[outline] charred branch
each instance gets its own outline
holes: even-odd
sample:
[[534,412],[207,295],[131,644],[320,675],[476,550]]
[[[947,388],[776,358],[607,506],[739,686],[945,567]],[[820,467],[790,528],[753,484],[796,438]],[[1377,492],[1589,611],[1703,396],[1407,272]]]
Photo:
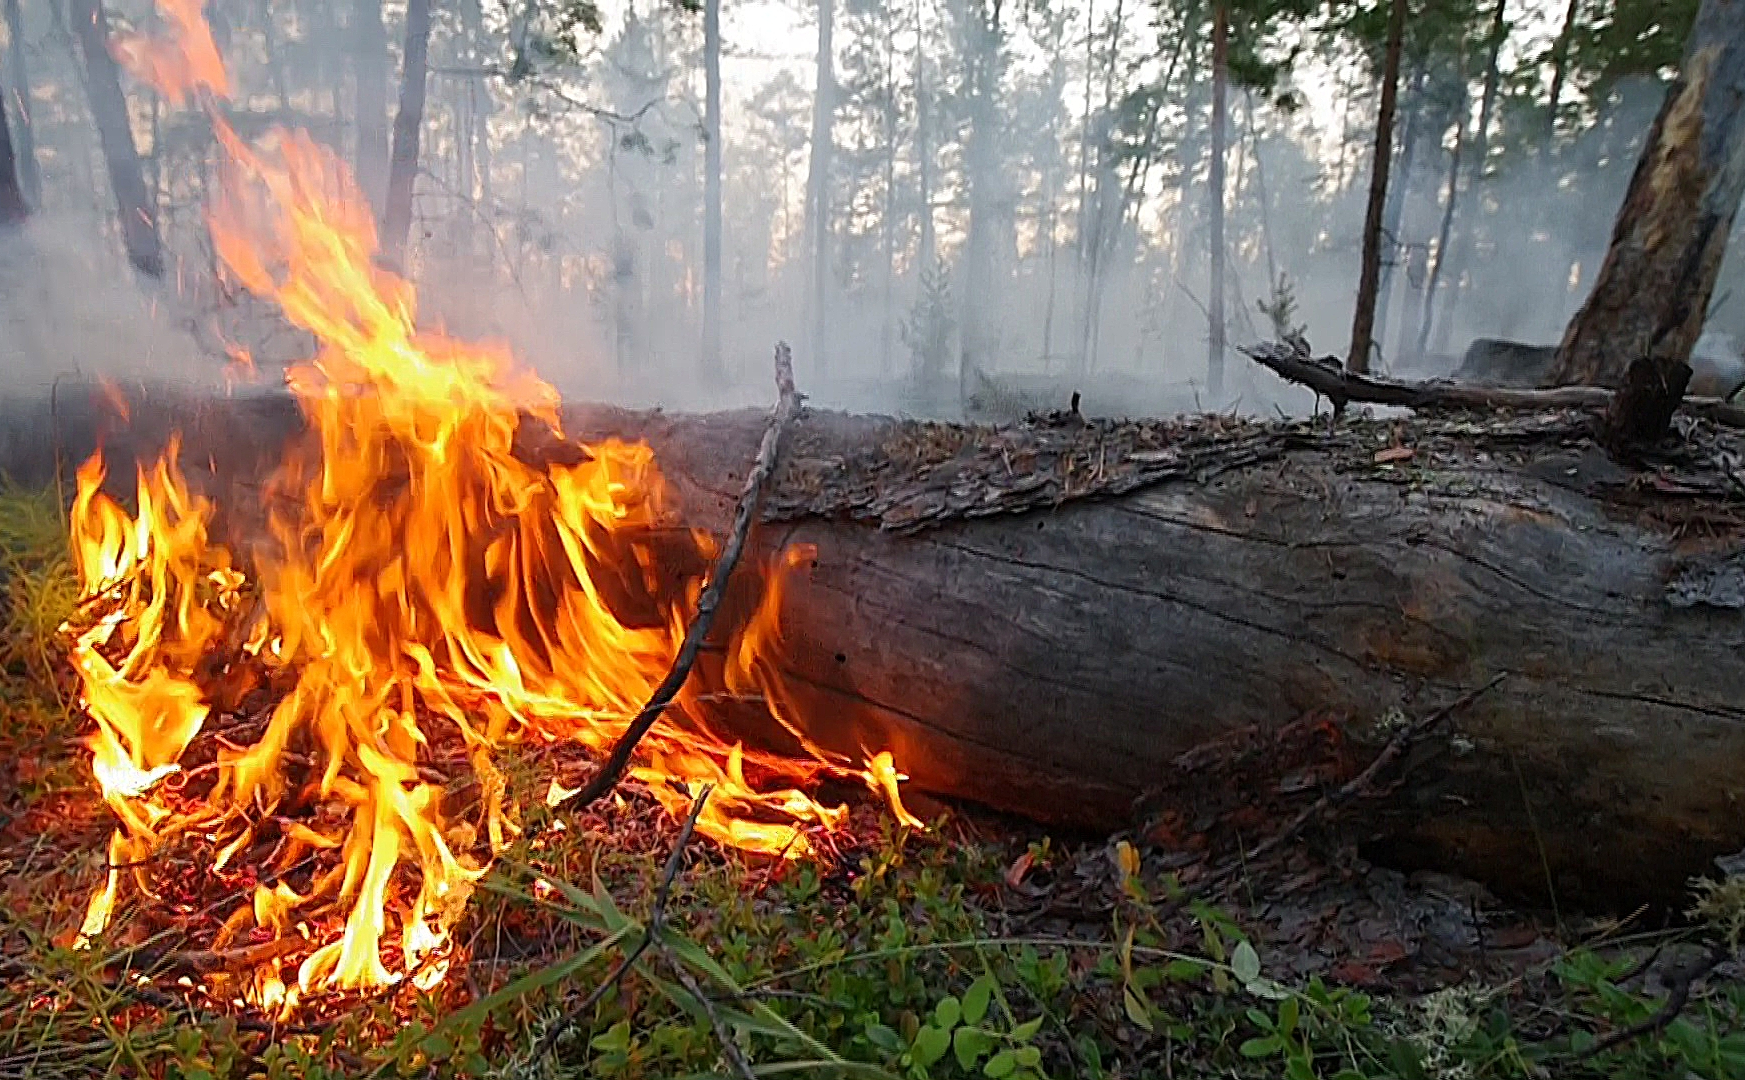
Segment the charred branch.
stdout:
[[639,744],[682,689],[696,663],[726,592],[731,576],[745,550],[752,528],[760,513],[766,487],[774,474],[785,434],[798,413],[801,400],[794,383],[791,353],[785,342],[776,346],[775,363],[779,398],[737,504],[729,540],[716,561],[700,595],[697,608],[669,672],[623,735],[617,740],[610,755],[590,781],[570,801],[585,807],[612,790],[621,778]]
[[[1339,412],[1352,403],[1380,405],[1425,411],[1448,410],[1544,410],[1577,409],[1597,412],[1611,408],[1615,392],[1599,387],[1576,386],[1541,389],[1469,386],[1443,382],[1409,382],[1356,374],[1339,368],[1335,359],[1314,357],[1298,347],[1269,342],[1242,348],[1245,353],[1286,380],[1303,386],[1328,399]],[[1745,428],[1745,409],[1719,398],[1683,398],[1681,384],[1675,407],[1688,414],[1730,427]]]

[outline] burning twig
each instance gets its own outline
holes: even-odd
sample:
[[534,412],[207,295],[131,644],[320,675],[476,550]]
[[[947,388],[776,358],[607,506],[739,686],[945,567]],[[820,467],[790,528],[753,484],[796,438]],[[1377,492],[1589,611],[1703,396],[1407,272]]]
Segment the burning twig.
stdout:
[[528,1059],[529,1066],[535,1065],[554,1049],[559,1039],[598,1003],[609,991],[620,983],[629,970],[654,943],[664,926],[666,906],[675,880],[683,861],[683,854],[713,787],[705,786],[695,800],[692,809],[675,842],[656,890],[648,923],[640,940],[586,998],[552,1024],[533,1048]]
[[635,719],[614,744],[612,751],[593,778],[572,796],[554,804],[553,809],[569,802],[586,807],[613,789],[625,771],[636,748],[684,686],[707,637],[733,571],[746,546],[752,526],[760,510],[766,485],[774,472],[785,433],[799,411],[801,400],[794,383],[791,353],[786,343],[777,343],[775,355],[776,379],[780,396],[738,500],[730,538],[714,564],[699,597],[697,611],[689,625],[669,671]]

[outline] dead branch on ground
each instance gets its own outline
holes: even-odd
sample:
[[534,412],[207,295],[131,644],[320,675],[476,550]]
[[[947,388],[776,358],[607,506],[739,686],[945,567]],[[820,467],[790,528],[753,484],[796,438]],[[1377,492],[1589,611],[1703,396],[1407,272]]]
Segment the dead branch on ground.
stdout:
[[620,984],[629,970],[654,943],[664,928],[666,908],[674,882],[683,862],[683,855],[702,811],[712,791],[712,785],[706,785],[696,798],[665,865],[655,893],[649,919],[638,942],[587,997],[552,1024],[534,1046],[527,1060],[529,1066],[535,1065],[553,1050],[563,1035],[586,1015],[612,989]]
[[1731,950],[1719,942],[1711,943],[1705,956],[1696,960],[1679,972],[1670,984],[1668,995],[1660,1010],[1639,1023],[1612,1033],[1575,1057],[1572,1063],[1579,1064],[1643,1038],[1659,1034],[1677,1019],[1689,1002],[1694,985],[1715,970],[1731,956]]
[[709,1021],[722,1048],[723,1053],[741,1080],[756,1080],[756,1073],[749,1059],[734,1039],[732,1030],[725,1022],[693,975],[667,950],[669,962],[677,978],[688,994],[695,999]]
[[[1610,390],[1597,387],[1575,386],[1546,389],[1517,389],[1461,385],[1444,382],[1409,382],[1355,374],[1344,370],[1335,357],[1316,358],[1300,348],[1277,342],[1263,342],[1240,350],[1287,381],[1303,385],[1331,401],[1337,414],[1351,402],[1425,410],[1470,409],[1485,411],[1503,409],[1525,410],[1578,409],[1597,411],[1608,408],[1616,395]],[[1679,410],[1731,428],[1745,428],[1745,408],[1718,398],[1684,397]]]

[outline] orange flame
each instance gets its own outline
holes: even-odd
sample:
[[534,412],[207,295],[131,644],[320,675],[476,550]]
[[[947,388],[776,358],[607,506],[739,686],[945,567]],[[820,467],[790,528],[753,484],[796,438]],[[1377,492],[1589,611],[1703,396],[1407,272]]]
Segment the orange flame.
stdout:
[[[303,133],[279,131],[254,148],[213,116],[225,160],[208,222],[225,269],[318,339],[319,354],[287,376],[314,437],[289,455],[271,483],[265,543],[243,565],[211,537],[215,507],[190,493],[174,453],[139,474],[137,516],[104,495],[101,456],[80,469],[72,548],[87,601],[74,626],[73,657],[96,729],[89,740],[98,786],[122,823],[110,845],[110,873],[88,908],[83,935],[98,935],[110,923],[124,868],[149,891],[143,863],[169,837],[196,829],[220,846],[213,870],[223,872],[270,831],[277,838],[252,894],[226,924],[226,933],[305,934],[312,942],[289,985],[275,965],[257,972],[254,1000],[284,1009],[319,989],[383,987],[407,976],[429,986],[447,969],[450,931],[491,859],[517,830],[495,752],[508,742],[571,740],[604,751],[622,734],[673,661],[701,581],[671,582],[655,540],[665,514],[663,484],[648,446],[611,440],[587,449],[580,462],[543,465],[518,457],[515,433],[527,421],[561,432],[557,393],[499,349],[472,346],[418,328],[411,283],[377,267],[373,216],[342,162]],[[768,650],[779,641],[780,574],[730,653],[729,690],[760,692],[810,756],[802,760],[753,751],[716,732],[700,694],[688,689],[645,741],[632,771],[669,812],[682,812],[701,783],[716,787],[697,830],[726,845],[791,857],[809,850],[808,829],[837,827],[846,811],[820,804],[802,789],[824,776],[860,779],[905,819],[889,753],[850,763],[818,750],[782,709]],[[253,664],[289,687],[252,744],[212,737],[211,786],[196,799],[175,782],[227,679]],[[159,0],[176,39],[129,45],[130,68],[168,93],[225,89],[224,69],[193,0]],[[448,790],[463,760],[474,802],[458,811]],[[690,534],[690,563],[714,553],[710,536]],[[323,868],[294,888],[284,877],[312,859]],[[638,598],[659,613],[651,619],[619,614]]]
[[115,35],[111,50],[119,64],[141,81],[155,88],[173,105],[179,106],[203,89],[220,98],[228,98],[230,90],[228,73],[203,14],[204,0],[158,0],[157,6],[167,25],[168,34],[159,38],[141,34]]

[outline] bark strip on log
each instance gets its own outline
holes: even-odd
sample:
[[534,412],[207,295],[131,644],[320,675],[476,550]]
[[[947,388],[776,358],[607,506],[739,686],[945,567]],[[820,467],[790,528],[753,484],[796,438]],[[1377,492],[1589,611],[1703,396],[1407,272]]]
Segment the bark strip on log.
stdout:
[[[1584,416],[1530,416],[1487,431],[1469,418],[1347,423],[1330,432],[1305,425],[1229,425],[1218,452],[1211,419],[1181,428],[1181,442],[1202,439],[1199,461],[1234,462],[1117,488],[1164,453],[1117,424],[980,430],[806,413],[767,509],[763,558],[798,542],[815,546],[816,558],[785,590],[781,674],[789,706],[821,743],[846,751],[891,749],[914,786],[1058,824],[1118,828],[1192,779],[1206,746],[1248,730],[1274,734],[1308,713],[1347,718],[1353,739],[1385,746],[1390,713],[1423,714],[1502,673],[1509,677],[1458,717],[1453,736],[1419,749],[1410,781],[1363,818],[1358,836],[1403,863],[1457,870],[1516,896],[1544,896],[1548,880],[1564,902],[1677,901],[1687,878],[1745,843],[1736,785],[1745,771],[1745,564],[1738,436],[1705,425],[1692,434],[1685,469],[1639,475],[1609,462],[1587,437]],[[724,531],[767,419],[757,411],[689,417],[580,406],[569,413],[571,435],[645,437],[654,448],[687,523]],[[109,428],[114,468],[173,428],[184,431],[188,469],[258,471],[298,429],[297,412],[275,397],[201,403],[136,394],[129,425]],[[19,476],[43,475],[54,445],[74,465],[96,440],[101,409],[61,394],[58,437],[41,402],[0,404],[14,441],[0,446],[0,465]],[[864,488],[904,484],[908,476],[941,487],[931,525],[905,536],[917,498],[869,502]],[[1731,525],[1708,554],[1688,554],[1657,521],[1680,515]],[[1045,510],[1032,509],[1035,490],[1082,493]],[[1277,762],[1280,780],[1301,762]]]

